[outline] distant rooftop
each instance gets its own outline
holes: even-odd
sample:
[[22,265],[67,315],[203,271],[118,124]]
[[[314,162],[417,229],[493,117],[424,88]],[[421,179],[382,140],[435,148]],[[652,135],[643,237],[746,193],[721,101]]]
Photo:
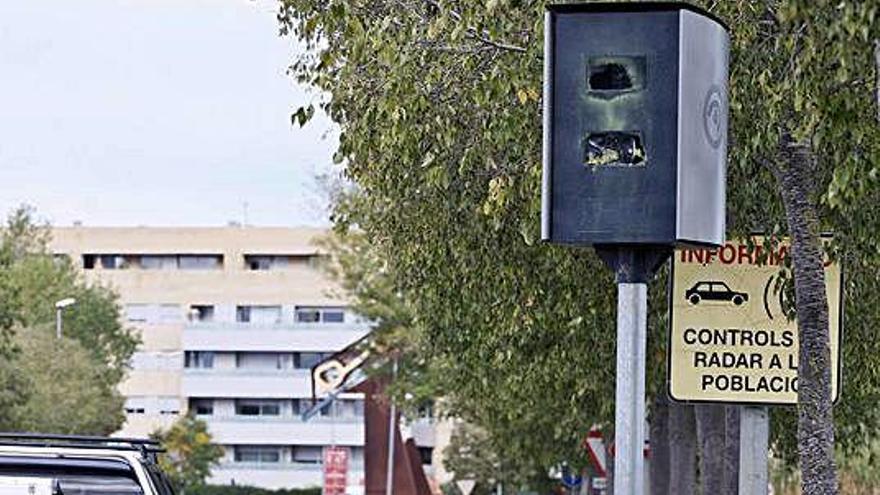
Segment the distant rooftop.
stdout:
[[134,253],[217,253],[227,251],[236,251],[251,254],[310,254],[320,251],[314,243],[317,239],[329,233],[328,229],[313,227],[265,227],[243,226],[208,227],[126,227],[74,226],[53,228],[51,246],[54,252]]

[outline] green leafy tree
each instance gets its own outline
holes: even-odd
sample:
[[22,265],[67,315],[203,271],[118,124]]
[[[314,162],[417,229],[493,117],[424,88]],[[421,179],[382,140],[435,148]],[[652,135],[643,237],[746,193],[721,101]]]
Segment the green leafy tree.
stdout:
[[[544,1],[401,1],[283,0],[280,15],[283,32],[292,32],[311,49],[293,64],[293,73],[328,96],[317,104],[343,129],[337,154],[352,185],[336,201],[334,219],[340,231],[355,225],[363,234],[373,259],[380,260],[391,292],[405,300],[417,349],[439,393],[449,398],[450,411],[485,430],[521,478],[535,477],[561,460],[583,458],[578,442],[593,422],[608,424],[613,413],[614,297],[611,276],[590,251],[536,245],[540,204],[540,100]],[[880,377],[874,358],[879,350],[870,321],[878,316],[877,296],[871,288],[880,269],[878,136],[873,45],[880,29],[875,2],[777,1],[700,2],[731,24],[731,132],[728,189],[729,235],[740,236],[754,230],[792,237],[797,310],[802,342],[800,405],[797,410],[774,410],[774,445],[788,459],[801,461],[805,493],[834,493],[833,434],[828,382],[827,319],[818,231],[834,230],[837,235],[833,252],[844,259],[848,268],[845,358],[848,380],[835,417],[844,451],[877,434],[878,412],[874,404]],[[662,272],[651,290],[649,390],[662,394],[665,322]],[[302,125],[315,110],[307,106],[294,115]],[[721,425],[718,411],[703,417]]]
[[180,418],[166,431],[158,431],[153,433],[151,437],[160,441],[166,452],[159,455],[159,464],[179,493],[183,494],[187,489],[202,487],[209,476],[213,467],[217,465],[224,452],[221,446],[212,443],[212,439],[205,422],[189,414]]
[[35,228],[32,217],[33,211],[26,207],[20,207],[9,215],[4,226],[0,231],[0,355],[7,357],[15,350],[11,341],[14,333],[13,326],[23,321],[23,315],[25,308],[21,284],[16,278],[13,270],[29,253],[40,250],[46,243],[45,231]]
[[65,311],[63,326],[65,335],[75,338],[99,360],[107,363],[108,368],[102,377],[109,383],[120,383],[128,368],[128,362],[139,342],[138,336],[130,329],[124,327],[121,322],[117,295],[110,289],[99,285],[86,283],[68,259],[54,256],[49,250],[48,245],[51,234],[48,225],[39,223],[30,207],[20,207],[9,215],[4,229],[0,249],[0,263],[4,258],[8,260],[0,278],[13,288],[14,296],[13,305],[16,309],[13,320],[26,327],[54,323],[56,316],[54,302],[69,297],[75,298],[78,303]]
[[115,384],[108,384],[103,376],[107,370],[106,365],[101,362],[78,341],[70,338],[57,339],[53,327],[18,328],[13,341],[19,351],[11,360],[4,360],[0,365],[0,382],[18,387],[4,392],[22,400],[10,400],[2,410],[2,426],[5,431],[26,431],[74,434],[107,435],[121,428],[124,420],[123,407],[124,399],[117,390]]
[[[122,326],[116,295],[110,289],[84,282],[69,260],[53,256],[48,247],[50,232],[48,226],[38,221],[32,208],[23,206],[10,213],[0,232],[0,357],[4,390],[0,402],[0,415],[7,429],[78,433],[108,434],[118,429],[123,421],[121,399],[115,389],[126,375],[130,358],[140,341],[132,330]],[[67,297],[75,297],[78,303],[63,313],[64,338],[55,346],[42,338],[47,328],[54,328],[56,316],[54,302]],[[59,398],[58,384],[68,384],[70,396],[82,400],[82,408]],[[60,358],[62,350],[70,350],[72,359]],[[53,404],[65,404],[66,411],[54,411]],[[75,413],[82,417],[67,420],[65,415]],[[70,375],[62,376],[68,364]]]
[[452,472],[454,481],[467,480],[475,480],[473,495],[487,495],[495,492],[497,481],[512,478],[509,474],[503,473],[504,466],[501,457],[493,450],[492,439],[486,432],[477,427],[459,421],[454,427],[449,443],[444,451],[444,466],[446,470]]

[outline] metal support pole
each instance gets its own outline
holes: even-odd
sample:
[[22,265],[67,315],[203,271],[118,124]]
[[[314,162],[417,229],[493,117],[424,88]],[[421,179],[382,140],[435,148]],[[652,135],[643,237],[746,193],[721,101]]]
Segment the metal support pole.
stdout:
[[[396,405],[388,393],[388,399],[390,402],[390,412],[388,426],[389,431],[388,436],[388,459],[386,477],[386,495],[393,495],[394,456],[395,452],[396,426],[397,426],[396,419],[397,412]],[[392,373],[392,382],[396,378],[398,367],[398,362],[396,357],[393,362]]]
[[62,308],[58,307],[60,308],[56,308],[56,339],[60,340],[62,336]]
[[743,406],[741,410],[740,419],[739,493],[751,495],[768,495],[768,457],[769,435],[769,419],[767,407]]
[[644,495],[644,460],[643,453],[645,433],[645,376],[647,287],[646,283],[635,283],[619,282],[618,288],[617,344],[616,355],[617,374],[616,378],[614,495]]

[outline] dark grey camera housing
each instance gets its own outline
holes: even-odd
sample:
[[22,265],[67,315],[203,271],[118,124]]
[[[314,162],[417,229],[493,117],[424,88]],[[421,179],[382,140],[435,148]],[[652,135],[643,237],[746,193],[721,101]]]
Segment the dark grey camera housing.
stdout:
[[548,6],[545,18],[544,130],[544,165],[542,211],[542,239],[555,243],[579,245],[639,245],[662,246],[717,245],[724,243],[727,118],[728,33],[725,25],[710,14],[688,4],[656,3],[594,3]]

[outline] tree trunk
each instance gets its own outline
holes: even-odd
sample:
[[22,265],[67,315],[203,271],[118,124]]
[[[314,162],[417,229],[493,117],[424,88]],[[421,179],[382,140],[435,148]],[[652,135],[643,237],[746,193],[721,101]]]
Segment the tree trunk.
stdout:
[[834,460],[834,432],[831,390],[831,360],[829,344],[829,322],[822,248],[820,243],[818,214],[811,197],[815,183],[815,159],[808,144],[794,142],[786,136],[782,144],[783,165],[776,173],[786,212],[791,239],[791,250],[799,340],[798,383],[798,450],[801,472],[802,495],[828,495],[837,493],[836,467]]
[[740,416],[741,406],[737,405],[727,405],[725,408],[725,439],[724,462],[724,473],[725,495],[738,495],[739,481],[740,427]]
[[669,420],[668,425],[669,449],[669,462],[670,470],[668,495],[694,495],[696,491],[696,468],[697,436],[694,410],[693,406],[675,403],[670,403],[668,407]]
[[699,460],[700,482],[703,495],[719,495],[724,494],[724,462],[726,414],[724,405],[696,405],[695,410],[699,448]]
[[669,495],[670,465],[669,420],[669,404],[665,388],[661,388],[656,395],[650,417],[650,454],[649,458],[650,466],[650,494],[655,495]]
[[880,124],[880,39],[875,39],[874,42],[875,70],[875,98],[876,102],[877,120]]

